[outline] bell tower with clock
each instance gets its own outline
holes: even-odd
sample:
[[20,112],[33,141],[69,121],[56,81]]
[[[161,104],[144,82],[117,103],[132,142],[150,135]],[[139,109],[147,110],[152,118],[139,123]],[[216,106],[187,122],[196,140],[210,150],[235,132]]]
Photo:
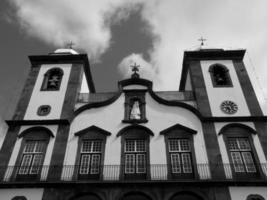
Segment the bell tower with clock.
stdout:
[[259,116],[263,114],[251,83],[244,64],[243,61],[245,50],[234,50],[212,49],[201,49],[196,51],[188,51],[184,53],[184,58],[182,76],[180,84],[180,90],[188,90],[190,86],[195,94],[199,111],[205,116],[214,117],[230,117]]
[[[266,117],[264,116],[248,75],[243,59],[245,54],[245,50],[205,49],[201,48],[195,51],[186,51],[184,54],[182,77],[180,83],[180,91],[192,90],[194,93],[196,101],[196,106],[202,118],[202,124],[207,151],[210,164],[227,163],[232,163],[228,155],[229,153],[225,144],[226,136],[222,135],[221,131],[224,126],[231,126],[235,124],[239,126],[245,126],[249,127],[258,133],[252,136],[254,145],[258,152],[265,152],[256,159],[265,164],[267,155],[267,135],[266,137],[267,128]],[[233,134],[236,134],[236,138],[245,137],[240,130],[234,130]],[[220,169],[211,172],[216,176],[220,174]]]

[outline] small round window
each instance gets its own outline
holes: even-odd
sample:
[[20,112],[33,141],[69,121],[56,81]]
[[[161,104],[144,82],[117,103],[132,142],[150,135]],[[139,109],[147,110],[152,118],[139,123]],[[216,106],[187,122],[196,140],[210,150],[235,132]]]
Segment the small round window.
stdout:
[[49,114],[51,110],[51,106],[47,105],[43,105],[39,107],[37,113],[39,116],[45,116]]

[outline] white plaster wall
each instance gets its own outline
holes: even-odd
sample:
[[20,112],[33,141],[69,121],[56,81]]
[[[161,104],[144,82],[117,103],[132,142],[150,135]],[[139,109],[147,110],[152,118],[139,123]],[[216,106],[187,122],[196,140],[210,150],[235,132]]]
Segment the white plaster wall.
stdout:
[[248,186],[250,187],[229,187],[231,198],[233,200],[246,200],[247,196],[251,194],[256,194],[260,195],[266,199],[267,199],[267,187],[254,187]]
[[[201,61],[201,67],[203,74],[207,92],[210,105],[213,117],[214,116],[250,116],[250,113],[243,94],[233,63],[231,60],[203,60],[205,61]],[[218,63],[226,66],[229,70],[229,74],[231,78],[233,85],[233,87],[213,87],[211,78],[209,70],[209,67],[213,64],[215,64]],[[238,105],[238,110],[235,114],[229,115],[221,111],[220,107],[221,103],[225,100],[230,100],[234,102]]]
[[[229,167],[230,162],[230,158],[228,157],[227,148],[225,143],[223,139],[223,135],[222,134],[218,135],[218,134],[223,127],[231,123],[215,123],[215,127],[218,138],[219,146],[222,158],[223,163],[226,164],[227,164],[224,168],[226,175],[226,177],[230,179],[232,178],[232,174],[230,166]],[[257,134],[252,134],[253,144],[255,148],[260,163],[267,163],[266,158],[263,151],[259,138]],[[255,130],[255,127],[253,123],[251,122],[237,122],[243,124],[250,127]],[[263,166],[262,169],[265,174],[266,175],[267,175],[267,171],[266,167]]]
[[[72,64],[43,64],[45,65],[41,65],[41,66],[31,97],[24,118],[24,120],[29,120],[52,119],[56,119],[60,118],[62,108],[64,100],[67,87],[70,74]],[[56,91],[41,91],[44,75],[48,70],[56,67],[62,69],[64,74],[61,83],[60,90]],[[40,105],[50,105],[51,109],[50,113],[46,116],[41,116],[37,115],[37,111]]]
[[42,198],[44,190],[43,188],[36,188],[32,189],[28,188],[16,189],[12,189],[8,188],[10,189],[0,189],[0,199],[7,200],[11,200],[13,197],[18,196],[24,196],[28,199],[26,200],[42,200]]
[[[44,166],[41,173],[41,180],[45,180],[47,176],[48,172],[48,167],[46,166],[50,165],[50,163],[52,155],[54,145],[58,127],[57,125],[49,125],[45,126],[41,126],[47,128],[53,133],[55,137],[50,137],[50,139],[47,148],[43,164]],[[4,180],[7,181],[9,180],[13,172],[13,166],[15,166],[21,146],[21,141],[22,143],[23,138],[18,138],[18,136],[13,150],[9,161],[8,166],[9,166],[5,174]],[[32,127],[35,127],[33,126],[22,126],[20,129],[19,133],[18,135],[23,132],[23,131]]]
[[147,87],[142,85],[136,85],[132,84],[134,85],[130,85],[123,87],[124,90],[128,90],[137,89],[147,89]]
[[[150,137],[150,164],[166,164],[166,149],[164,140],[164,136],[160,135],[159,132],[178,123],[182,125],[198,131],[194,136],[195,156],[196,154],[197,163],[208,163],[201,123],[197,117],[192,112],[180,107],[166,106],[157,102],[147,94],[146,97],[146,116],[149,122],[141,125],[148,127],[155,135]],[[78,115],[74,120],[71,125],[67,148],[64,163],[66,165],[74,165],[77,153],[78,137],[73,134],[78,131],[82,130],[93,125],[100,127],[112,133],[112,135],[107,137],[104,164],[107,165],[120,165],[121,149],[121,138],[116,136],[121,129],[130,125],[121,122],[124,118],[124,102],[125,98],[123,93],[115,102],[107,106],[86,110]],[[62,176],[63,179],[71,178],[71,174],[67,177],[69,172],[65,171]]]
[[1,116],[0,119],[0,150],[1,148],[6,135],[8,129],[8,125],[6,124],[4,120],[2,120]]
[[191,78],[189,73],[188,71],[186,80],[185,89],[187,91],[192,91]]

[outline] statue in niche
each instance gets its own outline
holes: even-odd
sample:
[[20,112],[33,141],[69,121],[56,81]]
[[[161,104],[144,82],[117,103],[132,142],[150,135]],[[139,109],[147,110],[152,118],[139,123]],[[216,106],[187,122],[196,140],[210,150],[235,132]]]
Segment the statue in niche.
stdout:
[[52,75],[50,78],[49,76],[48,84],[48,88],[55,89],[53,88],[58,88],[59,84],[59,80],[60,80],[59,76],[56,74]]
[[227,82],[227,80],[224,73],[220,72],[222,73],[216,73],[215,76],[215,80],[218,86],[219,85],[225,85]]
[[130,119],[141,119],[141,113],[140,108],[139,101],[135,100],[131,108],[130,115]]

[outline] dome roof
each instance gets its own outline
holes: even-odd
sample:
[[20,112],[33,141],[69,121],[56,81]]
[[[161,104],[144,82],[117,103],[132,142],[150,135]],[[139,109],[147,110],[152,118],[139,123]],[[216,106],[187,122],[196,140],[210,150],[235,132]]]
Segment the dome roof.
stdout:
[[58,49],[53,52],[53,54],[79,54],[79,53],[72,49],[66,48],[64,49]]

